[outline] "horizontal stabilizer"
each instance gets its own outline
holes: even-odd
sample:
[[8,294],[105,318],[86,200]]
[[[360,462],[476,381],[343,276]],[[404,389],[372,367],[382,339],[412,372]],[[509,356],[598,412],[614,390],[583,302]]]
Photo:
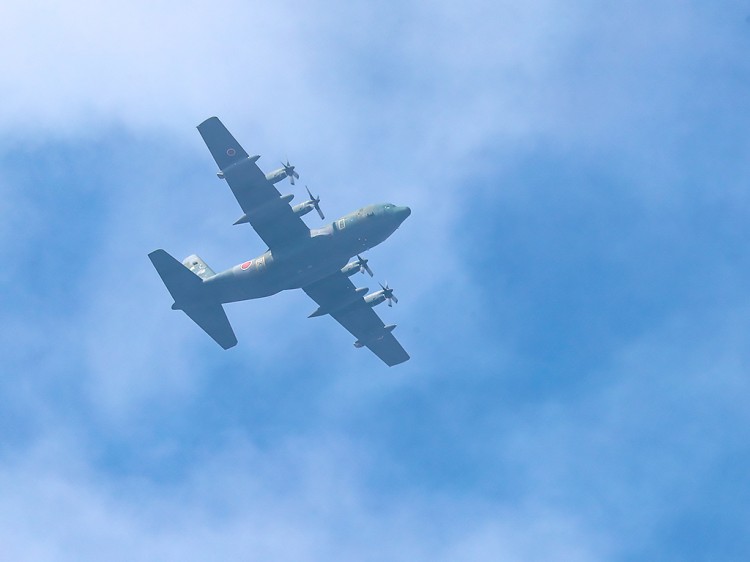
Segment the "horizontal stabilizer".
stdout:
[[224,310],[221,304],[206,304],[184,307],[183,311],[200,327],[224,349],[231,348],[237,344],[237,340]]
[[196,275],[164,250],[159,249],[149,253],[149,258],[172,296],[177,303],[182,303],[188,300],[193,300],[197,298],[203,281]]
[[172,308],[183,310],[188,316],[223,348],[227,349],[237,344],[237,340],[223,308],[221,304],[203,300],[201,292],[203,280],[164,250],[159,249],[149,254],[149,258],[175,301]]

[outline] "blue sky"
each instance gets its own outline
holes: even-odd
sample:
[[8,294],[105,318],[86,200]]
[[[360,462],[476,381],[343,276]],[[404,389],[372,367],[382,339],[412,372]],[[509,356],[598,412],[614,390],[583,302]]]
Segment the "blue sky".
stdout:
[[[240,2],[4,3],[0,11],[0,48],[5,54],[0,81],[0,290],[2,370],[0,397],[0,549],[7,560],[294,560],[525,561],[746,560],[750,554],[750,493],[748,240],[750,204],[749,7],[745,2],[636,1],[609,5],[586,1],[470,2],[460,3],[275,2],[273,6]],[[145,255],[160,246],[179,258],[197,252],[217,271],[255,256],[266,248],[249,228],[230,226],[240,213],[194,127],[209,115],[218,115],[267,172],[288,156],[331,218],[375,201],[410,205],[414,213],[391,239],[367,254],[377,277],[395,287],[400,304],[378,310],[413,356],[409,363],[387,370],[329,318],[307,320],[315,305],[300,291],[226,307],[240,344],[226,353],[177,312]]]

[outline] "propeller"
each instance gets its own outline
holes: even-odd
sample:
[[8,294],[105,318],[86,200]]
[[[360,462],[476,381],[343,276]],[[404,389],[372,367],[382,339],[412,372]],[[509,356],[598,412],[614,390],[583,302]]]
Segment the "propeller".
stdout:
[[392,308],[392,302],[398,303],[398,299],[393,293],[393,289],[389,288],[387,281],[384,287],[382,283],[380,283],[381,289],[382,287],[384,297],[388,300],[388,306]]
[[310,198],[310,202],[316,210],[322,220],[325,219],[324,215],[319,206],[320,200],[320,196],[313,197],[308,187],[306,185],[305,187]]
[[291,185],[295,185],[295,179],[299,179],[299,174],[295,170],[295,166],[291,165],[288,158],[286,164],[282,161],[281,163],[287,176],[290,178]]
[[359,266],[360,270],[360,273],[364,273],[366,271],[372,278],[374,275],[372,271],[368,265],[367,265],[369,260],[361,257],[358,253],[357,256],[358,260],[357,262]]

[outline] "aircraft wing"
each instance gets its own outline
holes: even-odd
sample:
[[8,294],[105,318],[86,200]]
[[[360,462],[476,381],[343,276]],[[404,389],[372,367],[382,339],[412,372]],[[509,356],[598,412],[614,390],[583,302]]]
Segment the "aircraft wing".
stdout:
[[287,200],[282,199],[279,192],[255,163],[258,157],[250,157],[217,117],[211,117],[198,126],[198,130],[221,171],[219,175],[227,181],[237,201],[245,214],[238,222],[249,222],[270,249],[278,248],[298,239],[310,236],[309,229],[299,216],[294,214]]
[[390,367],[406,361],[410,358],[408,354],[375,312],[356,292],[355,286],[347,276],[339,271],[332,275],[303,288],[306,294],[319,304],[322,310],[329,310],[330,315],[376,355]]

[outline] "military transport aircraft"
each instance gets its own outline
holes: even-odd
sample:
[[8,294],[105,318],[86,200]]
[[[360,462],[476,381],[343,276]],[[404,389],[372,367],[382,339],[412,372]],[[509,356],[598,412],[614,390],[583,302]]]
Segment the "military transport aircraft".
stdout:
[[410,357],[392,334],[395,325],[385,325],[372,308],[385,301],[399,302],[386,282],[381,289],[369,294],[366,287],[356,288],[349,278],[358,272],[373,275],[367,260],[358,255],[387,239],[411,213],[409,207],[386,204],[369,205],[346,215],[322,228],[309,229],[300,217],[315,209],[323,220],[319,197],[313,197],[308,188],[309,199],[293,207],[289,204],[294,195],[282,195],[273,185],[289,176],[292,185],[299,176],[287,160],[280,169],[265,175],[256,164],[259,156],[249,156],[217,117],[211,117],[199,125],[198,129],[219,168],[218,177],[226,180],[244,213],[234,224],[249,223],[269,248],[261,255],[217,274],[197,255],[191,255],[181,263],[162,249],[151,252],[149,257],[174,300],[172,309],[183,311],[224,349],[235,346],[238,342],[221,304],[269,296],[288,289],[302,288],[319,306],[309,317],[330,315],[356,337],[355,348],[367,347],[389,366],[407,361]]

